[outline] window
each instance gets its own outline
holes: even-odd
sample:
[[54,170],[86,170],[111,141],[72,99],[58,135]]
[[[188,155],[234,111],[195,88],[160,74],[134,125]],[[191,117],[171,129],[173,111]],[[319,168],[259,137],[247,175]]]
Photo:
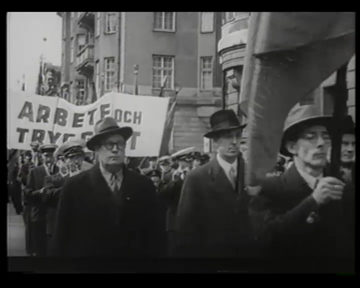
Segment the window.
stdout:
[[74,38],[71,38],[70,49],[70,63],[73,63],[74,59]]
[[100,65],[99,60],[98,62],[97,60],[95,65],[96,65],[95,69],[96,73],[95,78],[96,76],[95,80],[95,84],[96,96],[98,99],[100,96]]
[[113,33],[117,31],[117,21],[116,12],[108,12],[106,13],[105,22],[105,33]]
[[104,65],[105,81],[104,86],[105,84],[105,91],[110,91],[113,87],[114,83],[115,65],[115,61],[114,57],[107,57],[109,58],[104,58]]
[[96,12],[96,22],[95,27],[96,31],[95,32],[95,36],[99,36],[100,34],[101,20],[100,16],[101,18],[101,12]]
[[169,31],[174,32],[175,30],[175,12],[154,12],[154,30],[161,31]]
[[209,57],[201,57],[201,82],[200,87],[205,90],[214,88],[213,87],[213,81],[212,62],[212,58],[211,56]]
[[77,37],[78,52],[79,52],[84,48],[86,44],[86,40],[87,36],[84,34],[78,34]]
[[153,58],[153,88],[161,88],[162,81],[165,81],[165,77],[167,77],[167,82],[166,80],[165,88],[170,89],[174,89],[174,56],[166,56],[154,55]]
[[80,101],[84,101],[85,97],[85,80],[82,79],[77,81],[78,83],[77,82],[78,88],[78,98]]
[[214,20],[214,12],[202,12],[201,15],[201,32],[205,33],[208,32],[213,32]]

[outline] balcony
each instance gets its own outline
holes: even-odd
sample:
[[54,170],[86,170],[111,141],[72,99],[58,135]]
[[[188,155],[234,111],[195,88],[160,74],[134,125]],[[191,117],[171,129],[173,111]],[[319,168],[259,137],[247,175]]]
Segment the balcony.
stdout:
[[223,70],[236,66],[243,65],[247,40],[248,26],[249,16],[243,17],[235,18],[230,21],[226,23],[222,26],[222,31],[221,38],[218,43],[218,52],[220,56],[220,61]]
[[77,56],[76,63],[76,69],[78,73],[86,76],[89,76],[89,74],[93,73],[94,67],[94,45],[92,44],[88,44],[81,50],[80,50]]
[[94,30],[95,22],[95,13],[93,12],[79,12],[78,21],[79,26],[88,30]]

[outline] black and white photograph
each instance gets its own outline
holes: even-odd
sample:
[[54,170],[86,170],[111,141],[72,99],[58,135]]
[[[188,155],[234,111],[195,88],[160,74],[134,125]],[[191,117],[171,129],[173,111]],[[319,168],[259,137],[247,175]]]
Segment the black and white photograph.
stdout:
[[286,273],[355,275],[355,160],[356,156],[355,51],[355,12],[121,12],[7,12],[6,56],[7,60],[6,132],[7,158],[7,242],[7,271],[31,274],[54,273],[138,273],[279,274]]

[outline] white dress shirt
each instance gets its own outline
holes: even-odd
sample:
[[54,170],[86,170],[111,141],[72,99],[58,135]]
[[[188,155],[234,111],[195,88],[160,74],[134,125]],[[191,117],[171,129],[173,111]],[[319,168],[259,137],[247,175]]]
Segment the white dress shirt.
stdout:
[[[226,175],[235,190],[235,184],[237,172],[237,165],[238,161],[236,157],[236,159],[233,163],[229,163],[220,157],[218,153],[216,156],[216,157],[219,164],[221,168],[222,168]],[[232,179],[232,176],[230,175],[230,171],[233,167],[234,171],[234,175],[235,179]]]

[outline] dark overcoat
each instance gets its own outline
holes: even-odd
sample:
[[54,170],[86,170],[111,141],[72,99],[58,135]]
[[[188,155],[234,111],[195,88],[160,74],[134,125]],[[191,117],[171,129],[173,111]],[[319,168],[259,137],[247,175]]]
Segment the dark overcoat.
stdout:
[[350,211],[354,211],[352,191],[345,187],[344,194],[342,201],[332,201],[319,208],[315,200],[311,195],[313,191],[301,176],[293,164],[284,174],[266,179],[262,184],[262,189],[258,196],[254,197],[250,203],[250,213],[256,236],[264,247],[264,255],[272,259],[287,258],[287,263],[311,265],[312,261],[322,261],[348,259],[353,252],[353,237],[349,228],[352,224],[351,220],[354,216]]
[[[219,164],[216,157],[206,164],[190,172],[185,179],[177,211],[176,224],[177,242],[175,252],[175,256],[182,257],[205,258],[248,258],[254,256],[254,249],[255,245],[249,221],[248,212],[248,197],[242,188],[243,177],[238,177],[238,190],[233,188],[224,171]],[[238,167],[239,175],[243,175],[244,169],[244,161],[239,157]]]
[[[30,236],[32,244],[35,248],[35,252],[42,256],[46,255],[47,245],[46,227],[47,219],[47,214],[48,210],[46,205],[42,201],[42,197],[40,191],[46,184],[46,180],[51,176],[48,176],[45,167],[42,165],[31,169],[27,180],[27,184],[24,193],[26,202],[29,206],[30,211],[29,224],[30,232]],[[54,173],[56,173],[58,168],[54,165]]]
[[124,168],[124,176],[120,192],[116,195],[111,191],[99,168],[97,163],[94,167],[75,176],[66,181],[58,203],[53,248],[53,255],[68,257],[125,257],[156,257],[164,244],[162,240],[163,233],[158,215],[158,204],[154,185],[148,178]]

